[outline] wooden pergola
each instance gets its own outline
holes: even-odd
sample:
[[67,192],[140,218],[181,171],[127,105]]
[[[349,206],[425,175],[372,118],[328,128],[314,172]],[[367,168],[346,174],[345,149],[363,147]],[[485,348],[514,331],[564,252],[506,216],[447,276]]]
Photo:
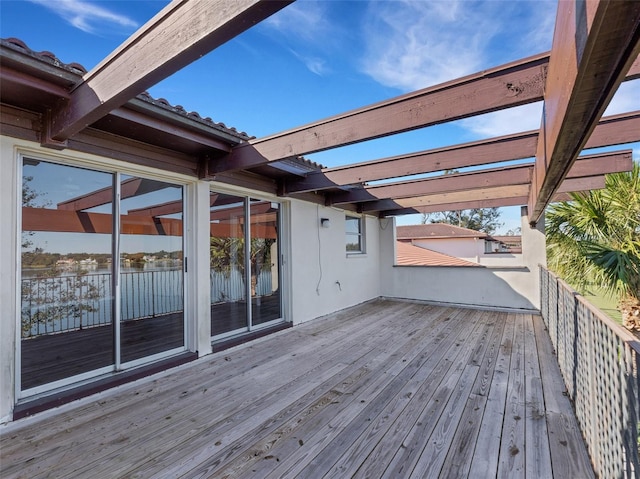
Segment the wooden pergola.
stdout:
[[[17,97],[28,91],[31,95],[20,106],[42,111],[42,126],[38,140],[44,146],[59,149],[69,148],[145,164],[161,164],[169,170],[214,180],[382,216],[484,207],[527,205],[530,223],[537,223],[550,201],[567,198],[565,193],[603,188],[604,174],[630,170],[633,161],[629,150],[580,157],[582,150],[640,141],[640,111],[600,118],[622,81],[640,78],[640,1],[559,1],[553,50],[263,138],[227,134],[219,128],[214,135],[195,118],[182,117],[179,121],[140,93],[291,3],[271,0],[174,0],[94,69],[83,74],[54,77],[43,70],[39,79],[27,72],[28,63],[13,51],[3,50],[2,97]],[[304,155],[539,101],[545,101],[540,130],[323,169],[304,159]],[[403,181],[407,175],[428,174],[467,167],[478,167],[475,171]],[[137,136],[126,149],[113,151],[108,139],[133,133]],[[495,168],[496,163],[532,158],[536,161],[516,166]],[[367,184],[379,180],[388,180],[383,184]],[[154,148],[140,148],[139,141]],[[174,157],[167,162],[167,149]]]

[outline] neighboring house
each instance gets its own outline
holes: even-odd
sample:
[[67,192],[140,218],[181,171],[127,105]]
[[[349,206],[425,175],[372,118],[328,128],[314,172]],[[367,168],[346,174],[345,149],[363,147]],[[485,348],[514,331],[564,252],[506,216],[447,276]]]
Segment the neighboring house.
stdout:
[[397,241],[396,246],[396,264],[400,266],[432,266],[473,267],[481,267],[479,264],[421,247],[415,246],[407,242]]
[[518,266],[522,264],[521,249],[514,246],[522,244],[519,236],[516,241],[508,243],[504,240],[505,236],[491,236],[486,233],[443,223],[431,223],[418,225],[398,226],[396,233],[398,241],[410,243],[415,246],[431,250],[479,264],[497,266]]

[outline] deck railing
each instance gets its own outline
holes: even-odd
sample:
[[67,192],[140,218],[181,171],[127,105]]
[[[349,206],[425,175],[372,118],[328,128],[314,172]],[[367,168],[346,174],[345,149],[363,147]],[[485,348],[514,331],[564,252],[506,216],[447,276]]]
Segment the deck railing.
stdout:
[[595,470],[599,477],[614,478],[638,478],[640,474],[640,341],[632,334],[595,308],[563,281],[545,269],[541,267],[541,312],[556,352],[561,371]]

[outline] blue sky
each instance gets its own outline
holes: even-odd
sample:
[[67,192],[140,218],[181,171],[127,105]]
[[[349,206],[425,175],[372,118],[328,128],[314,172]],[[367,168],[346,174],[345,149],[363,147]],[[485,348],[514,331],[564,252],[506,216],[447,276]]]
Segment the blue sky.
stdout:
[[[468,0],[420,1],[310,1],[300,0],[150,89],[152,95],[257,137],[261,137],[547,50],[551,48],[556,8],[556,1],[537,0],[493,1],[477,2]],[[0,33],[2,37],[18,37],[35,51],[49,50],[64,62],[77,62],[90,70],[169,2],[158,0],[108,1],[69,0],[0,0]],[[541,104],[534,104],[307,156],[323,165],[333,166],[374,159],[537,128],[540,124]],[[640,109],[640,80],[623,84],[606,114]],[[503,214],[504,230],[519,226],[519,208],[506,208]],[[420,217],[412,215],[398,219],[399,224],[417,223]],[[640,159],[640,145],[634,144],[634,159]]]

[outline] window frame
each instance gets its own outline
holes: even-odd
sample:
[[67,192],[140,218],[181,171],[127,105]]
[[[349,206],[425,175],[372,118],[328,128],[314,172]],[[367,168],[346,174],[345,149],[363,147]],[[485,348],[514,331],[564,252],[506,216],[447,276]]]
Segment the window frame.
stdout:
[[[353,214],[345,213],[345,251],[347,255],[361,255],[366,253],[366,248],[365,241],[366,237],[365,232],[365,226],[364,216],[357,215]],[[358,228],[357,233],[355,233],[348,231],[347,226],[349,220],[357,220]],[[348,245],[353,243],[346,241],[350,238],[355,238],[353,237],[357,238],[357,244],[359,245],[359,249],[355,250],[349,250]]]

